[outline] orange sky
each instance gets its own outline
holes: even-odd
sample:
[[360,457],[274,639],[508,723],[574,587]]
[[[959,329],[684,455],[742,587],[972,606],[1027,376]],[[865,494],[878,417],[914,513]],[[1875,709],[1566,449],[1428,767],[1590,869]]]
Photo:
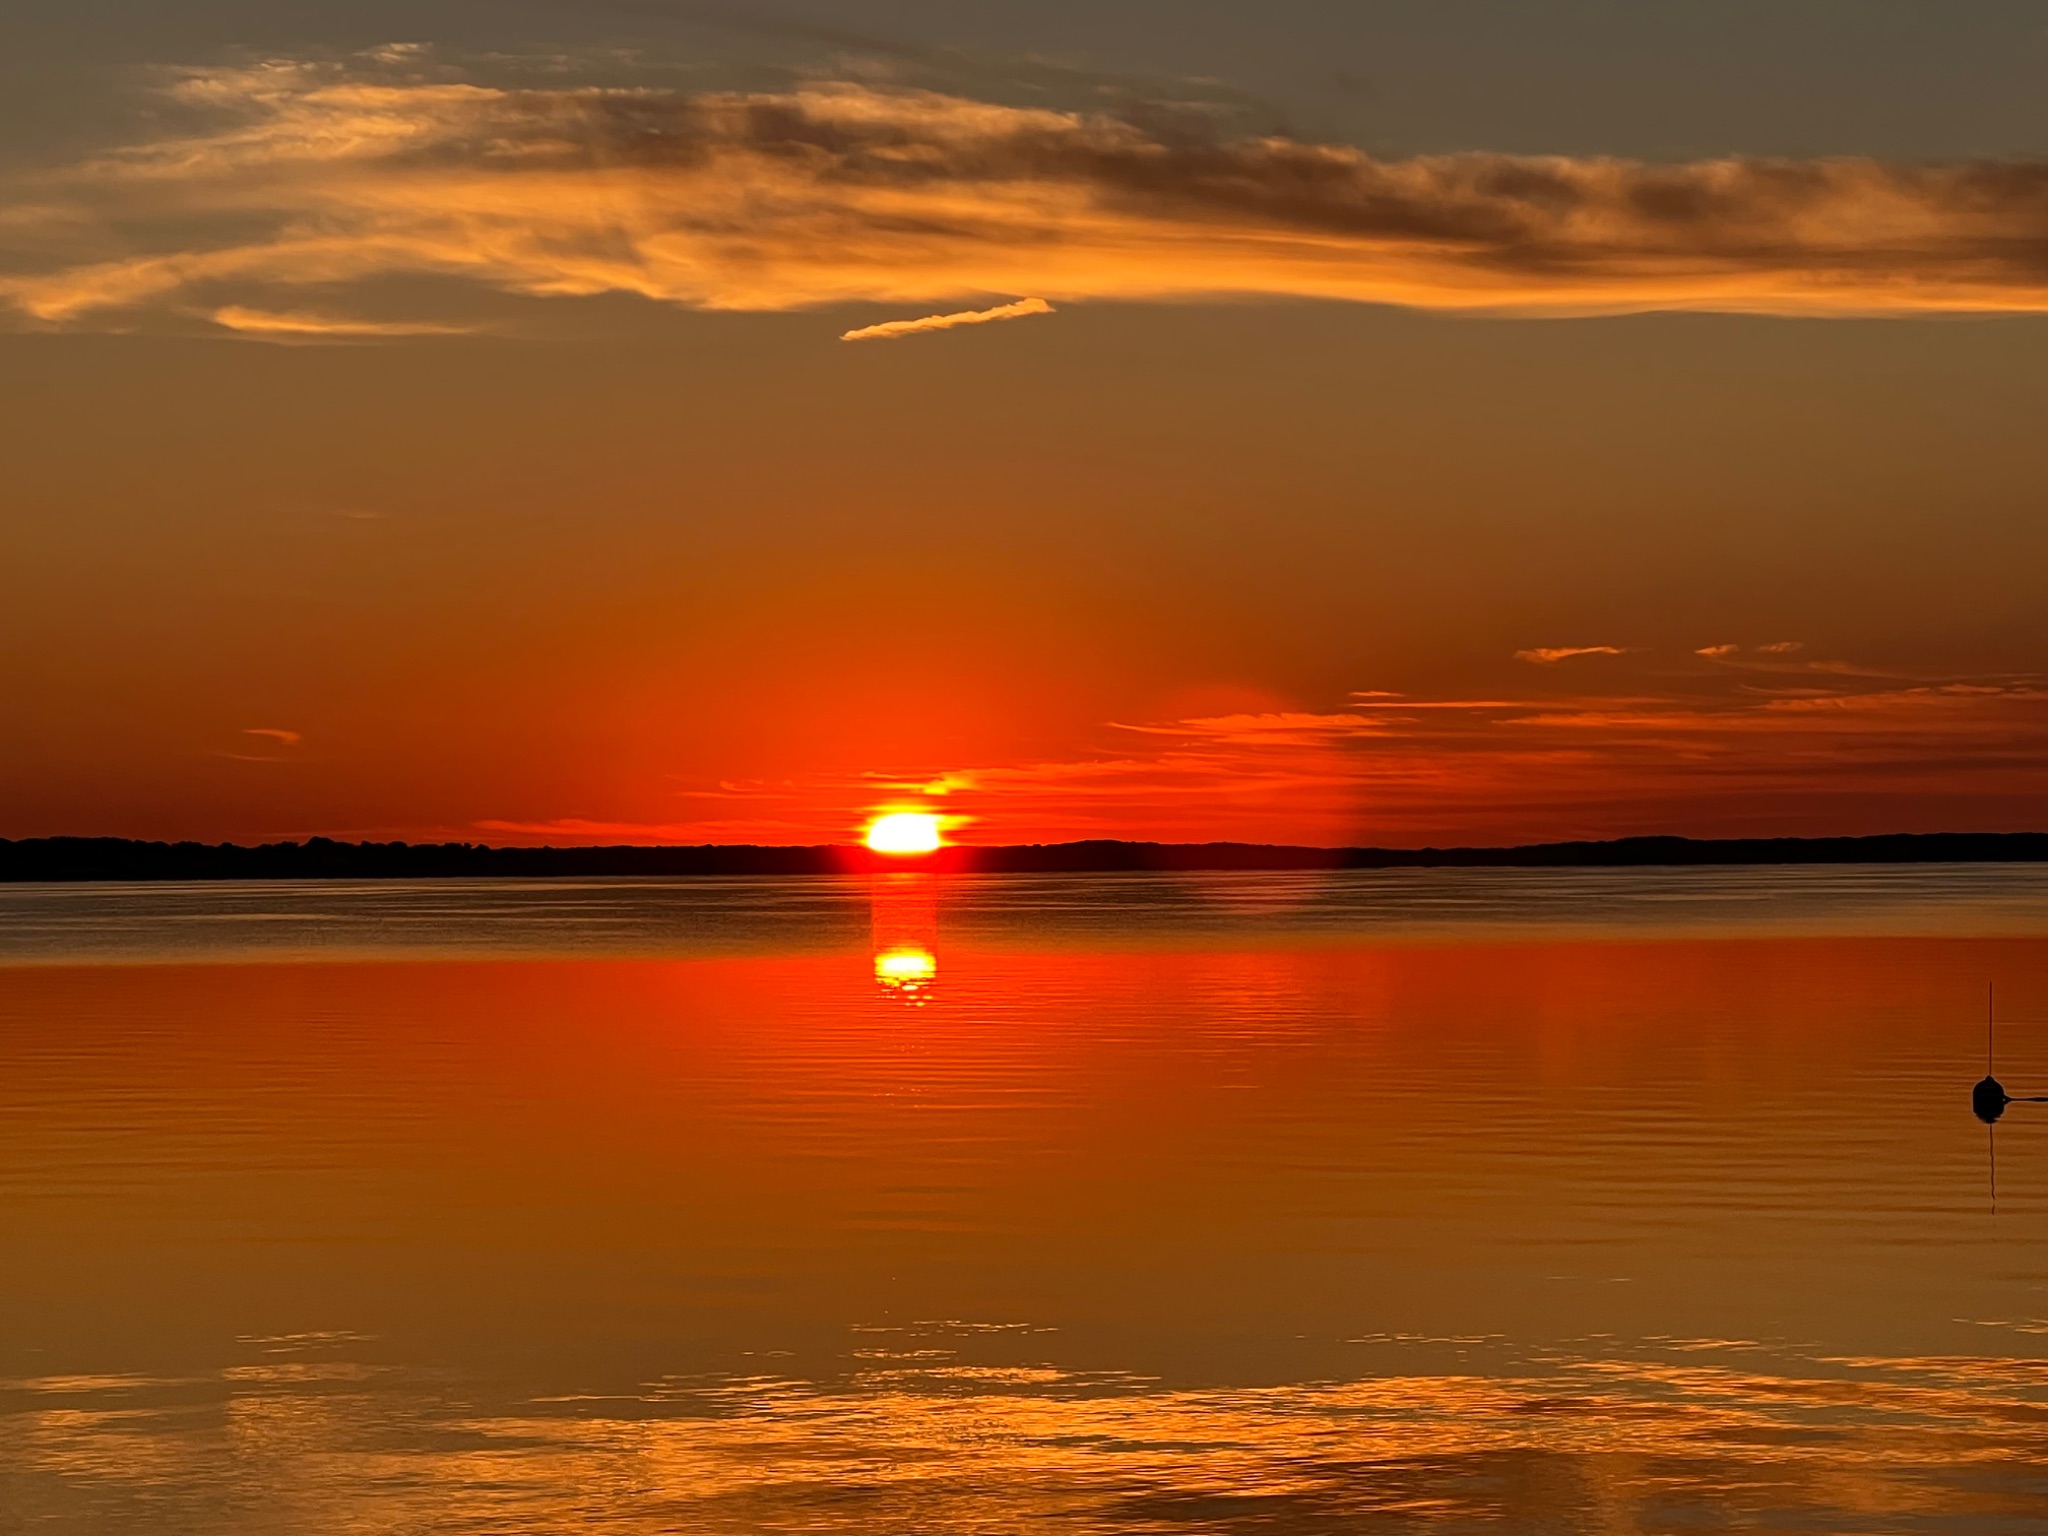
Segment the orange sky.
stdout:
[[121,88],[158,106],[14,163],[0,302],[8,513],[0,523],[0,833],[672,842],[847,840],[884,804],[941,812],[966,842],[1113,836],[1422,844],[1615,835],[1990,830],[2048,826],[2048,664],[2041,456],[2044,175],[2024,154],[1937,165],[1896,152],[1649,156],[1621,126],[1606,154],[1469,138],[1446,152],[1387,156],[1334,137],[1181,123],[969,83],[817,73],[754,89],[604,77],[588,62],[516,81],[455,50],[389,49],[161,67]]

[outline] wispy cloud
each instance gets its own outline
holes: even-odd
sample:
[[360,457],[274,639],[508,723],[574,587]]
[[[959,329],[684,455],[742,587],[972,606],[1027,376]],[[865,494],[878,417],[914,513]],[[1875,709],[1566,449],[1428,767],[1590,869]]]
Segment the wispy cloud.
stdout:
[[[1771,659],[1775,662],[1795,655],[1806,649],[1802,641],[1782,640],[1750,647],[1748,654]],[[1732,643],[1720,643],[1697,648],[1693,654],[1713,660],[1730,661],[1745,655],[1744,646]],[[1820,663],[1807,665],[1838,671],[1845,669],[1845,663]]]
[[1515,654],[1516,659],[1540,665],[1549,665],[1572,659],[1591,656],[1619,656],[1625,653],[1622,648],[1605,645],[1571,647],[1541,647],[1519,650]]
[[7,189],[0,301],[32,324],[83,324],[154,309],[287,317],[302,313],[279,293],[420,273],[538,297],[622,292],[702,309],[777,310],[842,302],[937,303],[1024,292],[1064,301],[1268,294],[1499,313],[1603,313],[1666,309],[1819,315],[2048,310],[2048,161],[1899,164],[1861,158],[1673,163],[1472,153],[1386,161],[1352,147],[1269,135],[1232,137],[1196,118],[1003,106],[951,94],[837,82],[759,93],[481,86],[406,53],[337,65],[287,61],[182,75],[170,92],[197,129],[15,180]]
[[1350,713],[1268,712],[1192,718],[1153,724],[1114,724],[1113,729],[1251,747],[1292,746],[1381,733],[1387,728],[1382,720]]
[[[518,838],[536,838],[575,844],[597,843],[690,845],[723,840],[706,834],[704,822],[680,820],[662,822],[565,817],[548,819],[484,819],[473,823],[475,830]],[[797,841],[794,837],[777,840]]]
[[273,340],[340,341],[477,334],[478,326],[424,321],[382,321],[351,318],[304,311],[277,311],[257,309],[242,305],[227,305],[213,311],[210,317],[215,324],[236,332]]
[[241,736],[258,738],[258,742],[275,744],[270,750],[253,750],[246,752],[216,750],[211,755],[239,762],[260,763],[284,763],[304,760],[289,750],[299,746],[304,739],[299,731],[278,727],[252,727],[241,730]]
[[1039,298],[1027,298],[1016,302],[981,310],[946,313],[905,320],[889,321],[849,330],[842,334],[841,341],[889,339],[925,332],[943,330],[1054,312],[1052,305]]

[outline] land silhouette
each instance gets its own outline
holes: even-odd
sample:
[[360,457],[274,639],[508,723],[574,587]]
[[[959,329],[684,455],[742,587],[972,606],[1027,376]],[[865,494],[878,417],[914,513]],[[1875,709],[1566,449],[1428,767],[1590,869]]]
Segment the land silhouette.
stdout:
[[1415,867],[1595,867],[2030,862],[2048,862],[2048,832],[1893,834],[1854,837],[1706,839],[1654,836],[1499,847],[1333,848],[1224,842],[1188,844],[1100,840],[1017,846],[948,846],[926,855],[890,857],[851,845],[771,846],[752,845],[533,847],[465,843],[345,842],[324,838],[250,845],[76,837],[0,840],[0,881],[131,881],[176,880],[639,877],[815,875],[907,868],[949,873],[1057,873],[1381,869]]

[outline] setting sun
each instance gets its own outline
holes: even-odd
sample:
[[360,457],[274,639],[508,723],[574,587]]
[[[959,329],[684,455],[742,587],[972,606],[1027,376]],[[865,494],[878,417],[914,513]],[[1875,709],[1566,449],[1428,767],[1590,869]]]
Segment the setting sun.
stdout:
[[869,826],[865,840],[866,847],[875,852],[893,855],[928,854],[941,846],[940,820],[936,815],[914,812],[896,812],[880,816]]

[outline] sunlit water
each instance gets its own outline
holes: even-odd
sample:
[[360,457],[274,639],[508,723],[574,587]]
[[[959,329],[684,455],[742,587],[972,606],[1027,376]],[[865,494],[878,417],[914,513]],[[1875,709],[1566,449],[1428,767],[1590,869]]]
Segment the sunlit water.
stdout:
[[1998,987],[2000,1075],[2016,1094],[2048,1086],[2048,867],[733,880],[0,888],[0,1531],[203,1533],[649,1532],[2040,1531],[2048,1515],[2048,1106],[2014,1105],[1992,1135],[1968,1110],[1984,1061],[1985,986]]

